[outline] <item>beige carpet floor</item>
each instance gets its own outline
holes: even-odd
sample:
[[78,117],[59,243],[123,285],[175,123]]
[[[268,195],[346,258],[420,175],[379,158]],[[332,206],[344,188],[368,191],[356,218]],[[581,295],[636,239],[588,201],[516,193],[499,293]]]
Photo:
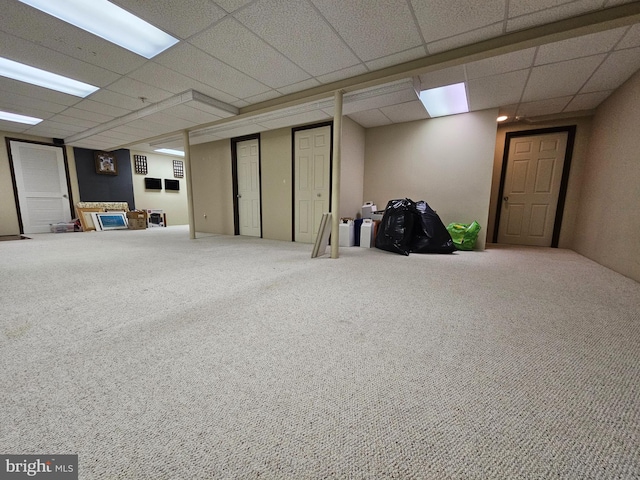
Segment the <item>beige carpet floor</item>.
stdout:
[[0,242],[0,453],[79,455],[80,479],[611,479],[640,478],[640,285],[569,250],[494,246],[482,252],[402,256],[373,249],[342,248],[340,259],[310,258],[312,246],[251,238],[202,235],[191,241],[185,228],[33,235],[29,242]]

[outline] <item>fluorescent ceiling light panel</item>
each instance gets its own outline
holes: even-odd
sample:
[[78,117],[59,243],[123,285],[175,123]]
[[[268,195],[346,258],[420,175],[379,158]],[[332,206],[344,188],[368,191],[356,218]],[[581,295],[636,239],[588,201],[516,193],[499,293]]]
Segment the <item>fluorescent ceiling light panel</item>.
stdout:
[[65,93],[83,98],[98,90],[98,87],[43,70],[0,57],[0,75],[20,81]]
[[33,125],[35,125],[43,121],[42,119],[22,115],[3,111],[0,111],[0,120],[4,120],[12,122]]
[[155,56],[180,41],[136,16],[106,0],[19,0],[24,3],[53,16],[149,59]]
[[421,91],[419,97],[431,117],[437,117],[462,113],[466,113],[469,111],[464,82],[450,85]]
[[184,157],[184,152],[182,151],[172,149],[162,148],[158,149],[154,150],[154,151],[171,155],[179,156]]

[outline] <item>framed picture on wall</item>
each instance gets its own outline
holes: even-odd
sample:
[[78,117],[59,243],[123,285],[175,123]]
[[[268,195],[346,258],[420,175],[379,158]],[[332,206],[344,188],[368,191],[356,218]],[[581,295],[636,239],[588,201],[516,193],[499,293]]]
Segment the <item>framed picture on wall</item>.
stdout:
[[100,151],[94,153],[96,173],[98,174],[113,175],[118,175],[117,164],[117,159],[113,153]]

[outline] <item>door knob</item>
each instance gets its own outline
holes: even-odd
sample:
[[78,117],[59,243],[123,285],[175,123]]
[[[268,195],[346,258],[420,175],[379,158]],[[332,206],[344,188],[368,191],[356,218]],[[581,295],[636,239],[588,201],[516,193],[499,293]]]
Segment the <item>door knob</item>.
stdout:
[[239,194],[238,193],[237,198],[241,198],[241,196],[243,195]]
[[68,198],[68,195],[64,194],[63,193],[63,198]]
[[504,199],[503,200],[506,202],[508,202],[509,198],[510,197],[506,196],[502,198]]
[[321,197],[321,193],[317,193],[317,197]]

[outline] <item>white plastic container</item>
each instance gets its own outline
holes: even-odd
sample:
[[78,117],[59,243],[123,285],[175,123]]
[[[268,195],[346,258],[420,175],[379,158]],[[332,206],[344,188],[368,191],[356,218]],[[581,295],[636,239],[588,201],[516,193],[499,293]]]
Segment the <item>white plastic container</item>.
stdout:
[[368,219],[363,219],[363,222],[361,226],[360,239],[360,247],[366,248],[370,248],[374,247],[374,224],[373,220],[366,218]]
[[355,235],[354,224],[353,220],[349,219],[341,219],[339,227],[339,246],[344,247],[351,247],[355,245]]

